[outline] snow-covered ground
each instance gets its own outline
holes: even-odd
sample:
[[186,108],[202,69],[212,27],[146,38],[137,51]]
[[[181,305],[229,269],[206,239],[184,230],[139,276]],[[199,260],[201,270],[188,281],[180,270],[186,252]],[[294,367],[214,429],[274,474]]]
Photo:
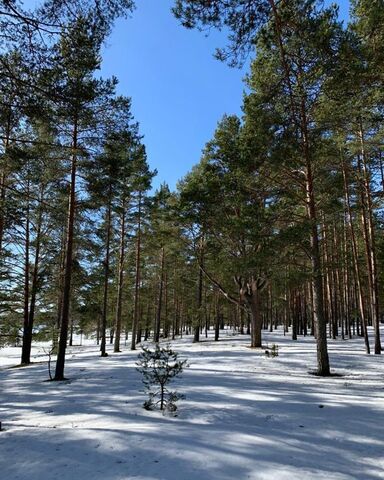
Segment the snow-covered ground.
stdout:
[[[261,480],[350,479],[375,480],[384,478],[384,357],[364,355],[362,339],[330,342],[330,353],[333,369],[344,376],[321,379],[307,373],[315,367],[315,348],[312,338],[301,339],[294,343],[279,332],[265,333],[265,342],[279,344],[278,358],[267,358],[263,352],[248,349],[248,336],[235,336],[227,331],[219,342],[204,339],[201,344],[192,344],[190,338],[175,341],[173,347],[189,360],[190,366],[177,383],[177,390],[186,395],[187,399],[179,402],[178,417],[163,416],[158,412],[147,412],[141,407],[144,400],[140,375],[134,368],[138,352],[127,351],[100,359],[97,347],[91,345],[69,348],[66,367],[67,382],[47,382],[47,364],[40,363],[24,368],[5,368],[19,362],[20,348],[0,349],[0,361],[4,366],[0,372],[0,419],[5,430],[0,433],[0,478],[7,480],[129,480]],[[33,349],[34,362],[44,362],[42,347]]]

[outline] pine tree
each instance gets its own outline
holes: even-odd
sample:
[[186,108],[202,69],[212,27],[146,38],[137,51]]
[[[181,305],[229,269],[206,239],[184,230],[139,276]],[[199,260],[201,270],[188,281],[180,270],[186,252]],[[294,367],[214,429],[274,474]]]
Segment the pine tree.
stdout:
[[161,347],[157,342],[154,350],[144,347],[139,355],[137,364],[138,370],[143,376],[143,381],[146,393],[148,393],[149,398],[144,404],[144,408],[148,410],[154,410],[158,404],[161,411],[166,410],[174,413],[177,409],[176,402],[180,399],[184,397],[174,391],[170,391],[167,386],[176,377],[180,375],[187,364],[187,360],[179,360],[179,354],[172,350],[169,345]]

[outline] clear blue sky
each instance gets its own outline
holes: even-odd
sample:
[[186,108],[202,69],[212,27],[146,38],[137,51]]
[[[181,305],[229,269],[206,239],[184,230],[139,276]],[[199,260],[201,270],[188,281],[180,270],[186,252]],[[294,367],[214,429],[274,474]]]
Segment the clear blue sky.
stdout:
[[[103,76],[115,75],[119,80],[118,92],[132,97],[134,116],[140,123],[151,167],[158,170],[155,186],[165,180],[173,189],[177,181],[189,171],[200,159],[201,151],[205,144],[212,136],[218,122],[224,113],[231,114],[240,114],[244,87],[243,80],[246,70],[233,69],[213,58],[215,47],[225,45],[225,35],[213,31],[207,38],[200,32],[187,30],[180,26],[170,11],[172,0],[136,0],[137,8],[130,19],[122,20],[117,23],[104,51],[102,71]],[[342,17],[347,18],[349,0],[340,0],[339,4]]]

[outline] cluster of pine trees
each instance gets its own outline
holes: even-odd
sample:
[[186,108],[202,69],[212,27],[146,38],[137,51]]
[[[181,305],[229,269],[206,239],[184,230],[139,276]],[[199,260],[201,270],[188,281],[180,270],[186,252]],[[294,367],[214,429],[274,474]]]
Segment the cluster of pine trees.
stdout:
[[[206,148],[200,163],[181,185],[180,194],[187,214],[202,240],[200,267],[215,286],[241,307],[245,305],[251,316],[252,347],[260,347],[262,325],[272,329],[281,323],[287,331],[291,325],[293,339],[310,331],[317,339],[318,375],[330,375],[326,336],[348,338],[355,334],[364,336],[366,352],[371,353],[367,327],[374,326],[374,353],[381,354],[380,329],[383,305],[382,204],[384,179],[383,172],[383,153],[384,5],[382,1],[352,0],[351,19],[346,28],[339,20],[337,6],[313,0],[277,1],[273,0],[217,1],[177,0],[174,12],[187,28],[224,27],[229,30],[229,45],[218,52],[218,57],[233,64],[242,62],[248,53],[256,51],[247,80],[248,90],[243,103],[243,118],[224,117]],[[236,297],[228,294],[230,277],[234,278],[238,287]]]
[[115,349],[119,346],[123,317],[125,260],[134,246],[127,243],[140,227],[140,216],[153,175],[149,169],[138,126],[131,113],[131,99],[116,95],[117,80],[98,78],[101,60],[101,49],[116,17],[130,12],[134,6],[130,0],[91,2],[79,0],[68,2],[46,1],[34,11],[24,11],[17,2],[2,1],[0,102],[1,106],[0,129],[1,140],[0,223],[1,343],[22,337],[21,363],[29,364],[32,338],[50,336],[57,351],[56,380],[64,379],[64,365],[67,342],[71,344],[75,327],[86,330],[95,319],[102,355],[105,355],[107,327],[111,321],[110,307],[114,302]]
[[188,28],[224,27],[229,34],[229,45],[216,55],[234,66],[253,56],[241,117],[223,116],[198,165],[181,181],[175,193],[165,185],[151,194],[152,177],[138,125],[131,114],[131,100],[116,94],[117,79],[98,79],[102,46],[116,18],[131,12],[134,6],[130,0],[47,0],[34,11],[24,11],[16,1],[0,0],[0,105],[0,345],[21,340],[23,364],[29,364],[32,339],[50,338],[57,353],[55,380],[63,380],[66,345],[72,343],[74,333],[94,334],[105,357],[107,342],[113,343],[115,353],[128,338],[132,349],[144,338],[165,339],[192,332],[196,342],[213,327],[216,341],[225,324],[251,335],[251,347],[262,347],[262,330],[281,327],[295,339],[300,335],[314,335],[317,343],[318,375],[330,375],[327,338],[361,336],[368,354],[372,350],[368,333],[372,327],[374,353],[381,353],[380,330],[383,308],[383,239],[382,206],[384,178],[383,154],[384,10],[383,0],[353,0],[349,25],[340,23],[336,6],[326,7],[318,0],[175,0],[173,14]]

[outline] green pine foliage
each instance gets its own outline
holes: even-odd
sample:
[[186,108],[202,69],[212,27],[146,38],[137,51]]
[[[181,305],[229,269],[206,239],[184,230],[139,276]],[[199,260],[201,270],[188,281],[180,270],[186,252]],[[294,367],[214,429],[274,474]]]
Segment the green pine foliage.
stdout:
[[153,410],[158,408],[162,411],[172,412],[176,412],[177,408],[176,402],[184,397],[184,396],[168,388],[168,385],[183,372],[183,368],[187,366],[187,360],[180,360],[178,353],[172,350],[169,344],[162,346],[156,343],[154,349],[142,345],[142,350],[138,357],[137,369],[142,375],[142,379],[148,398],[144,403],[144,408],[148,410]]

